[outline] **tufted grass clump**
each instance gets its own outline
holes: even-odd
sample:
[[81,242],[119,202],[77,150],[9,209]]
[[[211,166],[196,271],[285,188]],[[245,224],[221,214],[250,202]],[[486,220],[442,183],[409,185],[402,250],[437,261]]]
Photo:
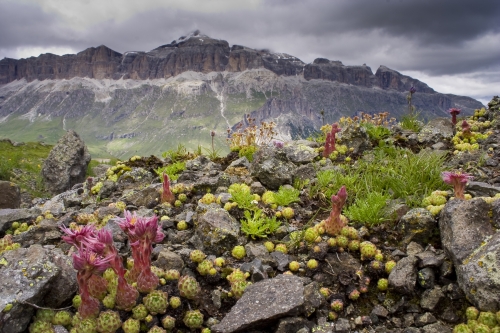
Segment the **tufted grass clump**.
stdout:
[[274,203],[279,206],[287,206],[292,203],[294,202],[298,202],[299,201],[299,197],[300,191],[294,188],[280,186],[278,192],[274,193],[273,194],[274,199]]
[[275,218],[277,216],[268,217],[264,214],[262,210],[258,209],[252,212],[245,210],[244,213],[245,219],[240,220],[241,224],[241,231],[253,239],[260,238],[267,238],[269,234],[273,234],[281,225],[281,222]]
[[386,205],[386,201],[390,198],[390,195],[386,193],[385,194],[378,192],[370,192],[364,197],[358,197],[354,203],[346,209],[345,214],[350,220],[360,221],[371,226],[379,224],[388,220],[384,212],[384,209]]
[[[358,201],[358,205],[372,193],[376,192],[383,196],[392,199],[403,199],[409,207],[418,207],[424,197],[428,196],[431,192],[444,186],[441,176],[445,156],[438,152],[423,150],[418,155],[407,149],[383,145],[370,152],[365,153],[362,158],[353,165],[345,166],[339,166],[335,169],[321,171],[317,173],[317,183],[310,189],[313,195],[323,194],[326,199],[330,198],[344,184],[349,194],[347,201],[348,206]],[[375,200],[376,196],[371,196],[370,200]]]
[[159,168],[155,170],[156,173],[160,179],[160,181],[163,181],[163,173],[167,174],[170,180],[173,181],[177,180],[182,172],[185,170],[186,166],[185,167],[185,162],[181,161],[177,161],[179,162],[174,162],[166,166]]

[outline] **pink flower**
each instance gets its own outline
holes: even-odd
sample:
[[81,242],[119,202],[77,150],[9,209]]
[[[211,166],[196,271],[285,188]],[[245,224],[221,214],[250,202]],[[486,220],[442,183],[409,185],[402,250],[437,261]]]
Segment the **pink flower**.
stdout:
[[469,180],[473,179],[472,175],[465,173],[460,172],[462,171],[452,172],[447,171],[442,173],[442,178],[444,182],[453,186],[454,188],[455,197],[461,199],[465,199],[464,194],[465,186]]
[[342,186],[337,193],[337,195],[332,195],[331,199],[332,205],[332,210],[329,217],[325,221],[325,230],[328,234],[333,236],[338,234],[345,225],[345,221],[341,217],[341,212],[347,198],[347,194],[346,187]]
[[95,237],[96,230],[94,225],[91,224],[83,226],[78,226],[73,230],[63,225],[60,229],[67,235],[61,238],[67,243],[73,245],[78,248],[80,248],[84,245],[91,245],[92,241]]
[[126,233],[130,240],[130,241],[134,241],[137,239],[132,239],[134,236],[135,225],[137,221],[137,216],[135,211],[133,214],[129,211],[125,210],[124,213],[124,218],[118,218],[116,221],[120,228]]
[[104,272],[109,266],[109,263],[112,258],[110,257],[103,257],[98,254],[90,249],[85,247],[81,247],[77,253],[73,254],[73,266],[76,270],[81,271],[86,271],[89,273],[95,272],[100,273]]
[[154,217],[146,218],[146,217],[138,219],[136,224],[134,233],[137,238],[142,239],[147,239],[153,243],[157,243],[161,242],[164,238],[164,234],[161,232],[161,228],[158,224],[158,219],[156,215],[152,216]]
[[331,153],[335,151],[336,137],[336,133],[340,132],[342,128],[339,128],[337,123],[334,123],[332,126],[331,132],[326,134],[325,146],[323,152],[323,157],[328,157]]

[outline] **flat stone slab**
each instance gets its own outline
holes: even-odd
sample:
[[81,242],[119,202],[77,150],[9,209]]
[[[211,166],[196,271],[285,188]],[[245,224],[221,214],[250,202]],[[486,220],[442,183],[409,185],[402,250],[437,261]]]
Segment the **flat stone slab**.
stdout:
[[290,275],[279,275],[278,277],[261,281],[249,286],[246,290],[242,297],[220,323],[213,326],[212,331],[218,333],[244,332],[254,328],[261,327],[280,318],[290,316],[298,315],[303,309],[305,302],[303,281],[298,277]]

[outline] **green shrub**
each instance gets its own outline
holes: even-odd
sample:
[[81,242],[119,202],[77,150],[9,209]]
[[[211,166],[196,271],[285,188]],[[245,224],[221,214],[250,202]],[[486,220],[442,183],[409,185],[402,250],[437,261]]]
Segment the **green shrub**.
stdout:
[[279,191],[275,193],[273,193],[274,198],[274,202],[279,206],[286,206],[294,202],[298,202],[299,201],[299,197],[300,191],[294,188],[291,188],[280,186]]
[[174,162],[174,163],[167,165],[167,166],[156,169],[155,171],[159,177],[161,182],[163,182],[163,173],[166,173],[171,181],[177,180],[181,172],[185,170],[185,162]]
[[245,219],[240,220],[241,224],[241,228],[242,232],[254,239],[257,237],[260,238],[266,238],[270,234],[274,233],[278,229],[281,224],[281,222],[277,220],[275,216],[271,218],[266,216],[260,209],[255,209],[253,213],[247,210],[246,209],[244,213]]

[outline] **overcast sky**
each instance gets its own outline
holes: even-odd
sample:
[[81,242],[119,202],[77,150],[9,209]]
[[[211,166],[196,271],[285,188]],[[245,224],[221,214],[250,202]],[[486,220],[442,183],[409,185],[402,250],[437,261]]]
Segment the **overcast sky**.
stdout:
[[346,65],[359,65],[366,63],[375,72],[378,66],[383,65],[421,80],[439,92],[471,96],[486,104],[494,95],[500,95],[500,0],[0,0],[0,58],[26,58],[48,52],[58,54],[76,53],[103,44],[118,52],[133,51],[148,51],[197,29],[213,38],[228,40],[230,45],[237,44],[255,48],[264,48],[293,55],[308,63],[319,57],[342,61]]

